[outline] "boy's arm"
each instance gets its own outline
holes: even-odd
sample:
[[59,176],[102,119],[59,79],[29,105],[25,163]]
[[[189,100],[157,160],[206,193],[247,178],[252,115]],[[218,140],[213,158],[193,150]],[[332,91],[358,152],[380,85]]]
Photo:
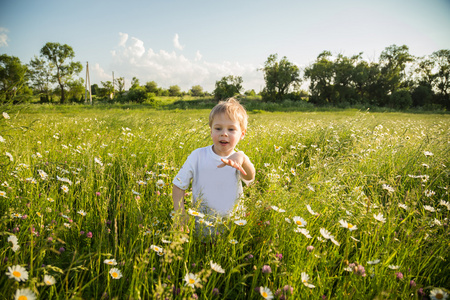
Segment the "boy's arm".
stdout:
[[185,211],[184,202],[184,197],[185,191],[181,189],[175,185],[173,185],[172,195],[174,208],[175,212],[174,222],[175,228],[177,228],[181,226],[181,230],[183,230],[185,225],[187,224],[187,220],[188,218]]
[[244,180],[248,181],[252,181],[255,177],[255,173],[256,173],[254,166],[251,162],[249,158],[242,151],[238,151],[230,156],[226,159],[221,159],[222,163],[218,166],[219,168],[223,167],[227,165],[232,167],[235,168],[241,172],[241,176]]

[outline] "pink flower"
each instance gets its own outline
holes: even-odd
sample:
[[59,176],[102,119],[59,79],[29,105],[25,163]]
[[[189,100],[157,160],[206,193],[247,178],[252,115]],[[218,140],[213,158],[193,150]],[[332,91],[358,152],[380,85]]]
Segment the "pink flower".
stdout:
[[92,232],[89,232],[85,235],[89,238],[92,238],[93,235]]
[[102,194],[100,192],[96,192],[96,195],[99,196]]

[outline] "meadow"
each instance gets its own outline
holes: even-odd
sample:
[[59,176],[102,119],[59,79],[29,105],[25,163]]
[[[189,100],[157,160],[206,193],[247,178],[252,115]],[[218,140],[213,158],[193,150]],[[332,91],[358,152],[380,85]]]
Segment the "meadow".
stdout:
[[[252,159],[257,171],[255,182],[244,188],[243,208],[227,219],[210,222],[191,215],[189,233],[172,230],[172,180],[192,150],[211,144],[207,110],[175,110],[104,108],[55,109],[43,107],[6,112],[0,118],[0,299],[174,299],[445,299],[450,292],[450,232],[449,228],[450,204],[449,193],[450,115],[439,114],[373,113],[368,111],[346,110],[338,112],[279,112],[249,111],[248,135],[237,146]],[[222,226],[226,229],[212,240],[196,235],[194,221],[207,228]],[[186,205],[196,212],[187,190]]]

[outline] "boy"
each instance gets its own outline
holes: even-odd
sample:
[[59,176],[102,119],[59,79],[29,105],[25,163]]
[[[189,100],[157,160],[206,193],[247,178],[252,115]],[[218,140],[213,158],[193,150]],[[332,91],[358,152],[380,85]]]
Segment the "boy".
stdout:
[[185,211],[184,202],[184,194],[192,178],[193,202],[201,201],[202,211],[208,214],[213,214],[225,217],[231,213],[238,199],[242,193],[241,179],[247,184],[251,183],[255,177],[255,169],[249,158],[241,151],[236,152],[234,149],[238,143],[246,134],[248,117],[244,107],[233,98],[226,101],[221,101],[211,111],[209,117],[210,131],[213,145],[194,150],[189,156],[183,166],[173,180],[173,191],[172,195],[175,212],[180,219],[175,219],[175,226],[181,226],[181,231],[186,224],[188,218]]

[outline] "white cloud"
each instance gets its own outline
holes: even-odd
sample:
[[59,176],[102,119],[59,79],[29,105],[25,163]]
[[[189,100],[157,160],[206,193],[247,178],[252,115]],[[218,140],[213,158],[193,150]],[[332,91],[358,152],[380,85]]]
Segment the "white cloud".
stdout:
[[128,34],[119,32],[120,39],[119,46],[124,46],[126,42],[128,39]]
[[178,34],[175,34],[175,36],[173,40],[174,46],[176,48],[180,50],[183,50],[184,46],[182,46],[179,42],[179,38]]
[[[151,48],[145,48],[143,41],[133,37],[125,39],[126,34],[120,33],[121,38],[118,46],[115,50],[111,51],[112,56],[111,69],[117,77],[125,77],[126,85],[127,89],[132,77],[138,78],[142,85],[149,81],[155,81],[160,87],[167,88],[172,85],[178,85],[182,90],[186,91],[195,85],[200,85],[207,91],[211,92],[214,90],[215,82],[228,75],[243,76],[243,85],[245,89],[254,89],[258,92],[264,83],[262,73],[257,71],[258,66],[248,65],[244,65],[237,62],[206,62],[198,50],[193,57],[189,57],[164,50],[155,51]],[[107,74],[98,64],[93,67],[96,73],[102,81],[111,80],[111,75]],[[177,34],[174,41],[177,40]]]
[[7,40],[8,42],[8,37],[7,32],[9,32],[9,30],[3,27],[0,27],[0,47],[7,47],[8,45]]
[[90,67],[90,74],[91,84],[94,84],[93,80],[94,78],[96,82],[104,81],[104,82],[108,81],[112,81],[112,72],[111,74],[107,74],[104,70],[98,63],[97,63]]

